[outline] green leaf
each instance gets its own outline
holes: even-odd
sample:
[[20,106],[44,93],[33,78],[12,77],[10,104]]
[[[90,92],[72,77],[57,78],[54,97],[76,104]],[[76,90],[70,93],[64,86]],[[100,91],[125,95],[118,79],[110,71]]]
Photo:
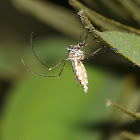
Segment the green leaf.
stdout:
[[96,37],[106,45],[116,49],[115,51],[117,51],[124,56],[137,65],[140,66],[140,46],[139,48],[140,40],[140,36],[134,35],[136,34],[131,34],[120,32],[114,31],[110,32],[108,31],[104,32],[100,32],[96,30],[88,19],[88,17],[86,17],[82,9],[78,13],[80,16],[82,22],[89,31],[93,33],[95,37]]
[[140,36],[134,35],[135,34],[131,34],[119,32],[112,31],[114,32],[99,32],[99,33],[103,39],[108,44],[109,44],[110,47],[115,48],[116,48],[115,52],[116,51],[124,56],[130,60],[137,65],[140,66]]

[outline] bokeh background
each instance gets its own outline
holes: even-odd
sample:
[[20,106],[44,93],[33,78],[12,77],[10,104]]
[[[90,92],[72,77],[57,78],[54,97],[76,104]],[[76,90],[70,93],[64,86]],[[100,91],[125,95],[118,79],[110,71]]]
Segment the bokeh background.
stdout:
[[[71,62],[67,62],[64,70],[60,78],[44,78],[33,74],[22,64],[21,59],[35,72],[45,75],[58,75],[61,69],[63,64],[49,72],[42,64],[40,64],[33,54],[30,43],[30,38],[31,32],[34,32],[33,37],[33,42],[34,48],[38,56],[47,66],[52,67],[67,57],[68,53],[66,49],[67,45],[77,44],[80,40],[80,34],[83,41],[87,33],[76,12],[67,0],[56,1],[54,0],[5,0],[0,2],[0,113],[0,139],[3,140],[123,140],[124,138],[121,134],[122,131],[129,131],[135,134],[140,134],[139,122],[111,107],[107,109],[106,104],[107,100],[109,99],[133,111],[139,112],[140,104],[140,71],[138,67],[128,60],[112,50],[111,48],[105,47],[93,57],[83,62],[87,70],[89,82],[89,90],[86,96],[81,85],[77,86],[73,72]],[[124,6],[119,3],[119,0],[111,3],[111,0],[107,0],[106,3],[102,0],[83,0],[82,3],[104,16],[115,20],[132,27],[139,28],[140,24],[129,12],[129,7],[125,6],[125,10],[123,11]],[[87,40],[88,46],[84,48],[87,56],[95,51],[100,47],[105,46],[95,38],[91,33]],[[122,14],[115,9],[116,6],[123,10]],[[104,30],[96,25],[94,26],[100,31]],[[111,7],[113,3],[115,7]],[[140,4],[137,0],[134,1]]]

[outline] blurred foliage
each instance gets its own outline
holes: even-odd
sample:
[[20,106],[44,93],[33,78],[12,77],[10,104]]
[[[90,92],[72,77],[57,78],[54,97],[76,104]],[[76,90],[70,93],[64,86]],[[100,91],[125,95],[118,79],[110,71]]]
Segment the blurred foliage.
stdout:
[[115,21],[105,17],[98,13],[92,10],[85,6],[81,3],[76,0],[69,0],[71,5],[78,10],[83,10],[86,15],[90,18],[91,22],[95,24],[96,25],[101,28],[101,30],[115,31],[130,32],[138,34],[140,34],[140,30],[130,27]]
[[[112,108],[107,108],[105,104],[108,99],[114,101],[125,109],[135,113],[139,113],[140,101],[140,70],[138,66],[140,58],[139,48],[140,6],[139,0],[113,0],[81,0],[80,2],[75,0],[64,1],[30,0],[7,0],[1,1],[0,8],[1,10],[0,15],[1,19],[0,26],[0,83],[1,126],[1,140],[28,140],[49,139],[54,140],[71,139],[76,140],[80,139],[87,140],[110,140],[139,139],[140,130],[139,128],[140,122],[132,119],[129,115],[118,111]],[[96,38],[95,34],[91,34],[87,40],[88,46],[84,49],[87,55],[93,52],[100,47],[104,48],[97,54],[88,60],[84,60],[84,64],[88,72],[89,84],[89,92],[85,95],[81,86],[77,87],[74,75],[71,67],[71,63],[67,62],[64,70],[60,78],[45,78],[34,75],[24,67],[21,61],[22,57],[25,62],[33,71],[46,75],[57,75],[60,71],[63,64],[51,71],[46,70],[36,59],[31,49],[29,39],[31,32],[34,31],[33,40],[34,48],[39,58],[46,64],[51,67],[58,63],[68,56],[65,48],[70,44],[77,44],[80,39],[80,33],[83,40],[87,31],[77,15],[77,11],[73,10],[71,6],[78,10],[83,9],[85,13],[95,28],[99,31],[103,38],[115,48],[115,53],[108,47],[102,47],[106,44]],[[136,64],[134,64],[125,58],[126,56]],[[118,52],[123,54],[125,57],[120,56]]]
[[[111,110],[109,110],[105,107],[105,103],[107,98],[115,99],[119,90],[118,91],[117,85],[119,85],[121,79],[113,76],[109,77],[109,73],[104,74],[104,72],[92,67],[87,67],[89,79],[89,85],[90,89],[86,97],[82,87],[77,87],[75,80],[70,63],[68,62],[67,66],[62,74],[61,78],[54,78],[48,79],[40,77],[32,76],[30,73],[30,76],[24,76],[24,79],[17,84],[15,86],[12,90],[12,97],[9,97],[6,107],[4,118],[4,139],[35,139],[33,140],[42,139],[51,139],[55,140],[60,139],[89,139],[94,138],[94,133],[96,134],[97,132],[91,133],[91,132],[86,130],[86,127],[94,127],[94,123],[98,123],[101,121],[107,121]],[[52,75],[56,75],[59,71],[58,69],[53,71]],[[112,79],[114,79],[114,83],[109,84]],[[107,89],[111,86],[110,92],[107,91]],[[77,138],[80,133],[81,137]],[[104,86],[99,84],[104,83]]]
[[135,140],[139,140],[140,138],[140,136],[139,135],[135,135],[132,133],[125,131],[121,133],[123,134],[122,135],[123,137],[131,140],[131,139]]

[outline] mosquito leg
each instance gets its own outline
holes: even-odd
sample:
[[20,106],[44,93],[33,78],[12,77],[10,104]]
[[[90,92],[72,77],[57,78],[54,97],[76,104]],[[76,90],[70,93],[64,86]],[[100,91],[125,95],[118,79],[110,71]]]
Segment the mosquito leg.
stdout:
[[65,58],[64,60],[56,65],[54,67],[50,68],[45,64],[41,61],[35,52],[32,41],[33,32],[32,32],[30,37],[30,41],[32,49],[33,52],[35,56],[41,64],[42,64],[49,70],[50,70],[56,67],[62,63],[63,62],[64,62]]
[[58,76],[50,76],[42,75],[32,71],[24,62],[22,58],[22,62],[26,68],[34,74],[35,74],[42,77],[60,77],[60,75],[61,75],[65,65],[67,59],[66,58],[63,66]]
[[61,61],[61,62],[54,66],[48,69],[51,70],[59,65],[66,60],[68,59],[65,59]]
[[33,52],[35,56],[41,64],[42,64],[48,69],[50,68],[40,60],[34,50],[33,44],[32,41],[33,32],[32,31],[30,38],[30,42],[32,49]]
[[94,52],[84,59],[84,60],[89,58],[89,57],[93,56],[102,49],[100,48]]
[[65,59],[64,62],[64,64],[58,76],[56,77],[60,77],[65,67],[66,61],[68,59]]
[[88,31],[85,39],[82,44],[83,44],[84,47],[86,45],[86,41],[89,34],[89,31]]

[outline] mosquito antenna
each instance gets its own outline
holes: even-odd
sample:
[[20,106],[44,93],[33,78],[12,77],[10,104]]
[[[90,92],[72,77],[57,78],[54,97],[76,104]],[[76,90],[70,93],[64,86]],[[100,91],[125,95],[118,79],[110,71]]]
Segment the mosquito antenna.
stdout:
[[50,68],[42,62],[38,57],[34,50],[32,40],[33,33],[32,31],[30,38],[30,42],[32,49],[33,52],[35,56],[41,64],[42,64],[48,69]]

